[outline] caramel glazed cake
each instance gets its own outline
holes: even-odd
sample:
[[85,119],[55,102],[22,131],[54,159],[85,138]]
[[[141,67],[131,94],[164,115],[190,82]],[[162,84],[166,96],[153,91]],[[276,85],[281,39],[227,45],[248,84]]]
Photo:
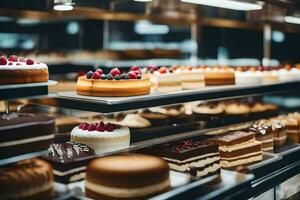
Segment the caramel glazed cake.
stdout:
[[211,140],[219,144],[219,150],[221,159],[220,163],[222,168],[228,169],[232,169],[240,165],[249,165],[258,162],[262,160],[262,147],[261,142],[255,140],[255,133],[251,132],[236,131],[236,132],[229,133],[223,136],[217,137]]
[[31,59],[18,58],[17,56],[13,55],[14,56],[10,56],[7,60],[7,58],[3,56],[0,57],[0,85],[7,84],[23,84],[28,83],[47,82],[49,78],[48,68],[46,64],[42,63],[38,63]]
[[117,68],[113,68],[108,74],[104,74],[103,70],[99,69],[94,72],[90,71],[84,76],[79,77],[77,83],[76,88],[77,94],[81,95],[90,96],[105,96],[112,97],[144,95],[150,93],[151,84],[150,83],[149,78],[143,76],[140,70],[134,67],[129,73],[123,73]]
[[0,114],[0,149],[1,153],[0,155],[0,159],[24,154],[31,152],[46,150],[53,141],[55,130],[55,118],[38,114],[24,113],[10,113],[8,114]]
[[39,159],[33,159],[21,161],[12,165],[6,166],[0,168],[0,186],[1,190],[0,197],[1,200],[10,200],[14,199],[23,200],[27,199],[44,200],[52,199],[54,192],[53,186],[53,182],[52,167],[47,163]]
[[196,141],[189,139],[190,140],[185,140],[174,143],[169,143],[158,146],[150,150],[154,154],[161,157],[167,161],[171,169],[176,171],[183,172],[188,172],[195,176],[200,177],[205,177],[210,175],[220,173],[220,157],[218,147],[218,145],[214,144],[205,144],[200,141]]
[[168,165],[164,160],[157,157],[135,154],[125,154],[127,155],[122,155],[99,158],[92,161],[87,167],[85,185],[86,196],[93,199],[100,200],[134,200],[147,199],[160,193],[168,191],[170,188],[169,169]]
[[74,142],[67,142],[62,144],[56,143],[51,144],[48,150],[48,154],[45,156],[43,156],[43,159],[47,160],[53,167],[54,178],[57,183],[67,184],[83,180],[85,177],[85,173],[86,167],[90,160],[91,159],[80,159],[89,156],[95,155],[94,150],[86,145]]

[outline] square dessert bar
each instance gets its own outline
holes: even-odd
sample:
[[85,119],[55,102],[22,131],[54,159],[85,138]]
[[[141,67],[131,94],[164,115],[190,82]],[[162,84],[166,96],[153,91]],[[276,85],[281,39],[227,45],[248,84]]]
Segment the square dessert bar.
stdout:
[[249,165],[258,162],[262,160],[262,147],[261,142],[255,140],[255,133],[252,132],[236,131],[235,132],[231,132],[225,135],[217,137],[211,139],[211,142],[219,144],[220,160],[221,167],[227,169],[232,169],[238,166],[243,165]]
[[0,117],[0,159],[8,158],[14,156],[22,155],[28,153],[46,150],[51,143],[53,142],[55,130],[55,118],[38,114],[24,113],[10,113],[8,114],[1,114]]
[[158,146],[154,151],[156,155],[160,156],[168,162],[170,169],[181,172],[189,172],[193,175],[200,177],[205,177],[214,174],[219,173],[220,169],[220,157],[218,147],[218,145],[214,144],[205,144],[204,142],[190,139],[173,143],[169,143]]

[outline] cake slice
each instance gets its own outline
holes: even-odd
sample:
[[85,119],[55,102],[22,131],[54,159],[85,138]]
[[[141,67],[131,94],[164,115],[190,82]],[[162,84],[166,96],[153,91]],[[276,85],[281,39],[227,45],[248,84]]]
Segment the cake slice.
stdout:
[[287,138],[287,129],[285,125],[279,120],[270,120],[270,121],[272,124],[275,130],[274,135],[273,133],[274,145],[276,147],[282,146],[286,142]]
[[266,152],[273,152],[274,147],[274,143],[273,136],[276,132],[276,131],[271,122],[267,120],[260,120],[256,122],[248,129],[251,131],[255,133],[255,138],[256,140],[261,142],[262,144],[262,150]]
[[175,74],[179,74],[182,82],[183,89],[200,89],[205,87],[204,76],[204,71],[199,69],[194,68],[190,66],[186,66],[188,67],[181,67],[175,70]]
[[214,143],[219,144],[220,160],[221,167],[227,169],[233,169],[241,165],[249,165],[258,162],[262,160],[262,147],[261,142],[255,140],[255,133],[251,132],[235,131],[222,136],[216,137],[210,140]]
[[220,169],[220,157],[218,147],[218,145],[214,144],[206,144],[200,141],[189,139],[173,143],[169,143],[161,145],[156,147],[154,151],[156,155],[161,157],[167,161],[171,169],[176,171],[183,172],[190,172],[194,175],[201,177],[205,177],[214,174],[219,173]]
[[91,159],[80,159],[82,158],[91,156],[95,154],[94,150],[86,145],[74,142],[67,142],[62,144],[56,143],[52,143],[49,148],[47,156],[43,156],[44,159],[51,163],[53,167],[53,172],[55,181],[63,184],[67,184],[83,180],[85,178],[85,174],[86,166]]

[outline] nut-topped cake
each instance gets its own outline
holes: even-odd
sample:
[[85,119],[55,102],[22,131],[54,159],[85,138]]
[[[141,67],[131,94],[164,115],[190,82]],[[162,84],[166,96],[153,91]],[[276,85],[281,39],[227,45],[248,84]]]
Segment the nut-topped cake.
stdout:
[[48,68],[46,64],[42,63],[36,62],[32,59],[28,58],[29,59],[21,58],[20,58],[14,55],[13,55],[8,58],[7,59],[4,55],[0,57],[0,85],[7,84],[23,84],[28,83],[47,82],[49,78]]
[[84,76],[79,77],[78,79],[76,88],[77,94],[89,96],[106,96],[110,97],[123,96],[132,96],[150,94],[150,83],[149,78],[142,75],[141,71],[137,67],[132,67],[130,72],[126,73],[122,73],[118,68],[113,68],[108,74],[104,74],[103,70],[99,69],[94,72],[90,71]]
[[128,148],[130,143],[130,131],[128,127],[126,127],[110,123],[102,123],[104,122],[96,123],[88,123],[84,122],[74,128],[71,133],[71,140],[80,143],[85,144],[94,149],[95,153],[97,154]]

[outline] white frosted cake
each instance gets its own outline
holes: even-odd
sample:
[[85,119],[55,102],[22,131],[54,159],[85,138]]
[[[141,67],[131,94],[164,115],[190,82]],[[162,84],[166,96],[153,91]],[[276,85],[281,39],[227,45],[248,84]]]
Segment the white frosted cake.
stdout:
[[252,71],[247,71],[243,72],[237,71],[235,73],[235,81],[237,85],[258,85],[262,83],[262,74],[260,72]]
[[109,123],[106,124],[102,122],[100,123],[89,123],[91,124],[85,122],[74,128],[71,133],[71,140],[80,143],[85,144],[94,149],[95,153],[99,154],[112,151],[128,148],[130,143],[130,132],[129,128]]
[[180,68],[175,71],[176,74],[179,74],[182,82],[183,89],[200,89],[205,87],[204,75],[204,71],[199,69],[182,69]]

